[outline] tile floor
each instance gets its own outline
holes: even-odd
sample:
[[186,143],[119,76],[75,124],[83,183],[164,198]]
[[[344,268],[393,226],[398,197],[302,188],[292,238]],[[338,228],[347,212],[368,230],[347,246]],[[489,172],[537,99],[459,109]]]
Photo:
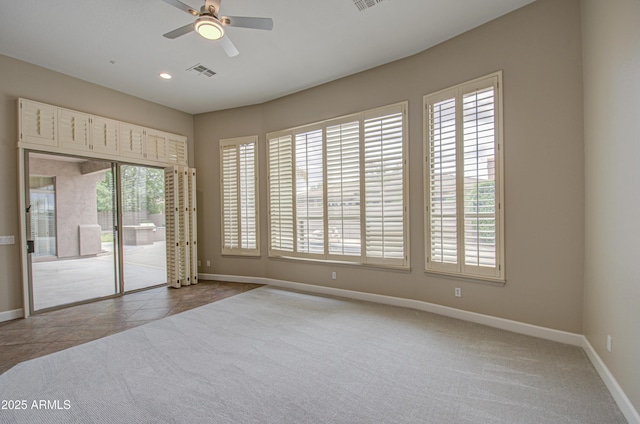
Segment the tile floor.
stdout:
[[20,362],[55,352],[131,328],[219,300],[259,287],[261,285],[251,284],[203,281],[196,285],[176,289],[162,287],[125,295],[117,298],[104,300],[40,314],[27,318],[0,323],[0,373],[3,373]]

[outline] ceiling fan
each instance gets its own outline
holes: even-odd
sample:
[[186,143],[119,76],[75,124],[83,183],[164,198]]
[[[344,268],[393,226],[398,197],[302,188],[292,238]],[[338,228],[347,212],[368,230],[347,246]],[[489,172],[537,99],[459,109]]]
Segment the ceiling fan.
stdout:
[[205,5],[201,7],[199,12],[178,0],[162,0],[165,2],[196,17],[196,21],[162,35],[170,39],[174,39],[190,32],[195,31],[204,38],[212,40],[219,40],[228,57],[238,56],[239,52],[224,31],[224,26],[268,30],[273,29],[273,22],[271,18],[246,17],[232,16],[219,16],[219,12],[221,0],[205,0]]

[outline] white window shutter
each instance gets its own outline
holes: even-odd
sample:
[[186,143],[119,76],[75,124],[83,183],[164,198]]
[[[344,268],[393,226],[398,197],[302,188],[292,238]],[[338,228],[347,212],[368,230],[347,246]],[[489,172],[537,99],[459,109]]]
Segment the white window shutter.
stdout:
[[238,202],[239,202],[238,183],[238,175],[239,171],[237,146],[233,145],[229,146],[221,146],[222,170],[222,220],[223,252],[231,253],[240,246],[239,241]]
[[20,117],[19,124],[20,140],[29,143],[51,146],[57,146],[57,127],[56,108],[53,106],[23,99],[19,99],[20,111]]
[[144,128],[139,126],[120,122],[119,125],[119,130],[120,152],[122,156],[136,158],[143,158],[145,149],[144,142]]
[[256,179],[257,161],[256,153],[257,136],[220,140],[221,176],[222,228],[222,254],[258,255],[260,253],[258,244],[259,236],[258,226],[257,183]]
[[118,125],[118,121],[113,120],[96,116],[91,116],[91,139],[94,152],[102,153],[115,154],[119,151]]
[[482,267],[496,268],[497,262],[496,225],[497,213],[495,169],[496,159],[495,104],[495,94],[494,85],[462,94],[462,124],[463,128],[464,176],[463,188],[464,204],[464,265],[467,273],[474,273],[483,274]]
[[327,196],[328,244],[328,252],[330,256],[361,256],[361,203],[360,152],[360,120],[329,125],[326,129]]
[[269,138],[268,145],[269,201],[270,220],[270,251],[276,254],[286,254],[294,251],[294,231],[293,166],[293,139],[291,134]]
[[455,271],[458,266],[457,196],[457,137],[456,100],[455,93],[444,93],[427,105],[428,113],[428,147],[429,161],[428,165],[429,177],[427,181],[429,191],[427,210],[429,233],[427,237],[427,246],[429,258],[432,268]]
[[61,108],[58,108],[58,135],[59,145],[63,148],[68,149],[85,151],[90,149],[90,144],[89,140],[90,132],[89,127],[90,123],[89,119],[89,115]]
[[187,285],[197,284],[197,238],[196,176],[195,169],[181,166],[165,167],[165,198],[167,265],[167,281],[169,286],[176,288]]
[[239,156],[240,220],[240,233],[241,247],[249,251],[258,253],[258,243],[257,188],[256,171],[257,167],[256,152],[256,142],[244,144],[239,145]]
[[364,119],[364,158],[365,212],[365,258],[367,263],[383,263],[399,265],[405,265],[407,260],[405,250],[405,223],[406,211],[404,201],[405,162],[404,155],[404,103],[366,113]]
[[295,194],[296,204],[295,212],[296,232],[296,252],[300,253],[322,255],[324,254],[324,201],[323,142],[323,133],[321,128],[301,133],[295,134],[295,172],[296,190]]
[[425,148],[428,167],[425,173],[426,195],[426,269],[439,272],[504,281],[503,213],[500,202],[502,194],[502,155],[499,148],[501,135],[501,94],[499,87],[501,76],[500,72],[425,97],[426,120],[429,128],[425,134]]

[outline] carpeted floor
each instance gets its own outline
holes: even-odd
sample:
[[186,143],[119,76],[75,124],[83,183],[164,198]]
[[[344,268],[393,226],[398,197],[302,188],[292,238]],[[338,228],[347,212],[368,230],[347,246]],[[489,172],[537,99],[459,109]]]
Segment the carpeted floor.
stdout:
[[263,286],[252,291],[21,364],[0,375],[0,397],[7,408],[0,409],[0,423],[111,423],[200,423],[526,423],[622,423],[626,421],[582,349],[409,309],[305,294]]

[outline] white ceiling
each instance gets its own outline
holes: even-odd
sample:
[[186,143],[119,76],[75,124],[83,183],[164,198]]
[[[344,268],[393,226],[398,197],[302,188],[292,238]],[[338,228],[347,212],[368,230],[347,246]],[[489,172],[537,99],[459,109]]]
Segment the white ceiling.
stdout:
[[[241,53],[230,59],[215,41],[208,41],[193,33],[171,40],[161,35],[194,20],[192,16],[160,0],[26,0],[14,1],[0,0],[0,53],[59,72],[193,114],[259,103],[355,73],[417,53],[527,4],[534,0],[385,0],[361,12],[350,0],[222,0],[221,15],[271,17],[274,23],[273,32],[227,27],[226,32]],[[210,78],[187,70],[198,63],[214,70],[217,74]],[[198,11],[204,1],[182,0]],[[172,73],[173,79],[164,81],[157,76],[162,71]]]

